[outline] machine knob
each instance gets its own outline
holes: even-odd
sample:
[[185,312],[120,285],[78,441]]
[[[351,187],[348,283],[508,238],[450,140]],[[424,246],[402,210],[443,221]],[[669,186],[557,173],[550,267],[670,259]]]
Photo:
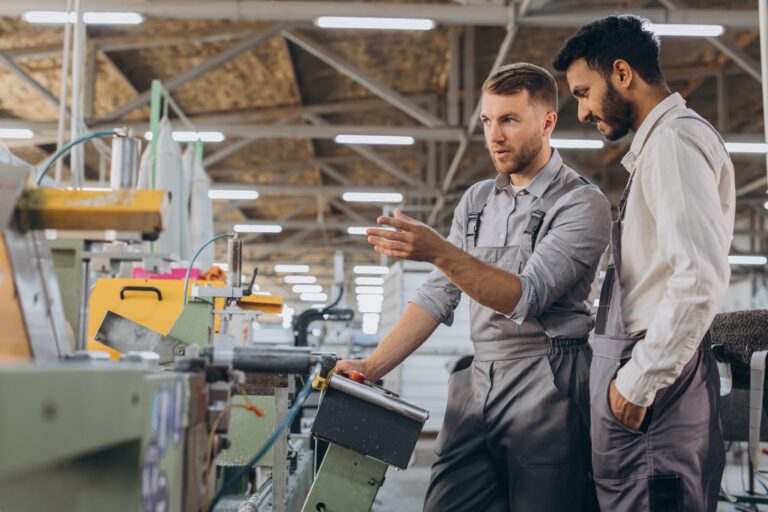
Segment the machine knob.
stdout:
[[361,373],[354,371],[350,371],[348,375],[349,378],[354,381],[360,383],[364,383],[366,379],[364,375]]

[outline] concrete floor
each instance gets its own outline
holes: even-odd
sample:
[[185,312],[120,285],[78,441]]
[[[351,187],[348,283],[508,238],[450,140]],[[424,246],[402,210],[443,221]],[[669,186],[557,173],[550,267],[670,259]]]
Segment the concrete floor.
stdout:
[[[372,512],[421,512],[424,498],[429,481],[430,467],[433,458],[432,449],[434,443],[430,440],[420,440],[416,448],[415,464],[406,470],[398,471],[390,468],[387,473],[385,481],[372,508]],[[747,478],[746,469],[740,463],[745,454],[739,454],[729,453],[728,461],[723,480],[725,489],[732,493],[741,493]],[[727,503],[719,503],[717,512],[768,512],[768,506],[762,505],[756,508],[742,505],[737,506]],[[759,484],[755,484],[756,491],[762,489]]]

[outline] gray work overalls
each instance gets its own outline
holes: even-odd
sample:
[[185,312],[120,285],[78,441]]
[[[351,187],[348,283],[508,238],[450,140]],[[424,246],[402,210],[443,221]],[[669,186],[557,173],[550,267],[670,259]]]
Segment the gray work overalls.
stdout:
[[[475,354],[472,365],[451,374],[449,382],[449,401],[443,425],[437,439],[435,451],[437,456],[424,507],[425,512],[579,512],[590,502],[594,508],[594,488],[590,476],[588,422],[588,375],[591,355],[586,332],[578,339],[549,339],[536,319],[519,324],[472,300],[470,307],[471,333]],[[490,192],[477,194],[486,201],[481,205],[469,205],[470,215],[466,233],[468,252],[478,259],[518,275],[531,257],[543,216],[557,198],[538,199],[532,206],[534,213],[524,235],[515,245],[500,247],[475,247],[480,219],[494,184],[489,182]],[[576,178],[565,187],[559,197],[585,183]]]
[[594,474],[600,506],[604,512],[676,512],[680,511],[699,512],[715,511],[725,460],[725,454],[719,412],[719,376],[707,336],[673,384],[658,391],[639,431],[631,430],[616,419],[609,407],[609,386],[620,368],[631,357],[633,346],[644,338],[644,333],[634,336],[628,334],[623,319],[621,277],[621,233],[627,199],[635,174],[634,170],[620,201],[618,218],[613,224],[611,233],[612,263],[607,270],[601,293],[596,325],[590,381],[592,458]]

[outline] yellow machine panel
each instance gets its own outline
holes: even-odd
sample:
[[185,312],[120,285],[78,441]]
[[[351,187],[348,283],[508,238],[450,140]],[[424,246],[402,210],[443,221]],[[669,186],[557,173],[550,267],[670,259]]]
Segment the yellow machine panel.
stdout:
[[[97,280],[89,299],[88,339],[92,342],[107,311],[112,311],[159,333],[167,334],[183,309],[183,292],[184,282],[180,280],[148,279],[122,279],[102,278]],[[197,281],[189,283],[188,295],[193,283],[221,287],[226,283],[219,281]],[[215,307],[219,309],[223,307],[223,299],[216,299]],[[218,329],[218,315],[213,328]],[[139,291],[129,289],[137,287],[143,289]]]
[[10,361],[29,360],[33,357],[27,336],[22,313],[14,281],[13,274],[3,235],[0,232],[0,327],[0,362]]
[[52,188],[28,189],[23,194],[17,206],[17,213],[21,225],[28,229],[49,229],[99,231],[110,230],[142,233],[150,238],[154,238],[163,230],[163,217],[168,205],[167,195],[163,191],[123,189],[112,191],[98,191],[64,190]]
[[243,298],[237,301],[237,304],[241,309],[249,311],[258,311],[271,314],[281,314],[284,301],[283,296],[254,294]]

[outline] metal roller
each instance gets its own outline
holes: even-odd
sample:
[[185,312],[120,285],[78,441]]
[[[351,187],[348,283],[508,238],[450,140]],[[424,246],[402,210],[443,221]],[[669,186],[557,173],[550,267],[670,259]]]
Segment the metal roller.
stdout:
[[373,387],[369,385],[361,384],[335,373],[328,384],[332,388],[374,405],[378,406],[401,415],[419,422],[423,424],[428,419],[429,415],[428,411],[420,408],[394,395],[389,394],[380,388]]

